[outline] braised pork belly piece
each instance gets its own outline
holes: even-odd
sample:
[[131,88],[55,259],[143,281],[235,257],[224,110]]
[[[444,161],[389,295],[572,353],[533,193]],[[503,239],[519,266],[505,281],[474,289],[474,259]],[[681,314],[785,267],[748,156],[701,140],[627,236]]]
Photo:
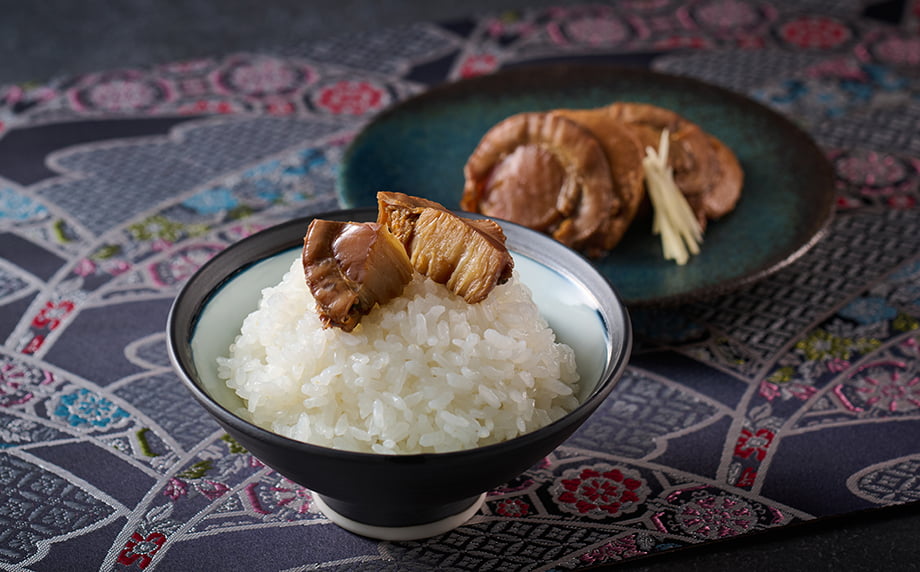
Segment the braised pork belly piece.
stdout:
[[316,302],[316,310],[325,327],[338,327],[345,331],[352,331],[364,316],[378,304],[383,304],[400,295],[413,276],[413,269],[402,243],[393,236],[384,224],[345,222],[316,219],[309,226],[305,237],[302,258],[306,282]]
[[499,225],[493,221],[460,217],[436,202],[395,192],[379,192],[378,197],[378,223],[387,227],[404,247],[415,270],[440,283],[470,303],[476,303],[485,299],[494,288],[510,279],[513,268],[513,260],[505,245],[505,236]]

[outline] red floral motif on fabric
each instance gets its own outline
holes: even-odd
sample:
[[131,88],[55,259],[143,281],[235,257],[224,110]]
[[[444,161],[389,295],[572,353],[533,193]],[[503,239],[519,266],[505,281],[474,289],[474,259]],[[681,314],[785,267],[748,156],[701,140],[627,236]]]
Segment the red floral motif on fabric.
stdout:
[[308,514],[313,506],[313,500],[312,493],[303,487],[289,480],[284,479],[283,484],[276,485],[271,488],[276,500],[278,507],[286,507],[298,514]]
[[36,335],[27,342],[21,351],[25,354],[34,354],[41,348],[45,341],[45,336],[41,335]]
[[78,275],[84,277],[90,276],[96,272],[97,266],[93,261],[87,258],[82,258],[75,266],[73,272]]
[[303,82],[304,73],[290,65],[278,60],[270,59],[265,59],[256,61],[239,63],[231,66],[226,74],[225,81],[232,89],[249,95],[258,96],[279,93],[288,93],[294,90]]
[[636,534],[613,540],[580,556],[580,561],[587,563],[596,563],[608,561],[617,561],[647,554],[648,552],[639,548],[637,544]]
[[293,102],[285,100],[274,100],[266,102],[266,110],[273,115],[293,115],[297,110],[297,108]]
[[920,65],[920,38],[913,37],[909,38],[890,37],[880,41],[873,46],[872,50],[877,57],[884,61],[895,65],[916,66]]
[[26,403],[34,399],[41,387],[49,385],[57,381],[51,372],[13,361],[0,362],[0,407],[10,407]]
[[841,196],[836,198],[835,203],[837,207],[842,210],[852,209],[857,208],[862,206],[862,202],[857,199],[850,197],[843,197]]
[[67,300],[58,302],[48,301],[45,305],[33,319],[32,324],[34,328],[45,328],[49,330],[55,330],[65,318],[72,313],[75,308],[74,302]]
[[229,486],[221,482],[208,479],[202,479],[194,481],[195,490],[210,500],[214,500],[222,496],[229,491]]
[[763,461],[766,455],[767,451],[775,436],[774,432],[764,428],[760,428],[754,432],[748,429],[742,429],[734,449],[735,456],[746,459],[753,456],[759,461]]
[[183,96],[188,97],[200,97],[210,94],[212,87],[209,82],[202,78],[189,78],[177,81],[177,86]]
[[920,179],[917,175],[920,170],[920,160],[871,150],[859,149],[840,149],[828,153],[836,172],[837,206],[843,209],[849,209],[867,206],[887,206],[893,208],[911,208],[917,201]]
[[530,510],[529,504],[522,500],[517,498],[512,499],[504,499],[498,502],[495,510],[499,514],[506,517],[522,517],[527,515]]
[[188,485],[182,480],[175,478],[171,478],[168,482],[164,490],[163,494],[174,501],[178,500],[188,494]]
[[894,156],[873,151],[861,151],[856,150],[846,152],[835,158],[834,165],[838,175],[856,188],[859,193],[867,195],[889,195],[895,192],[895,186],[908,178],[909,170],[907,165]]
[[766,380],[762,380],[758,389],[759,395],[769,401],[779,398],[785,400],[791,398],[795,398],[804,401],[812,397],[817,391],[814,387],[798,382],[793,382],[777,383]]
[[75,109],[80,110],[90,109],[119,112],[147,110],[159,104],[172,99],[174,95],[169,85],[164,82],[148,79],[138,72],[109,78],[82,90],[71,91],[70,95]]
[[118,559],[118,563],[130,566],[136,564],[142,569],[146,569],[151,563],[153,558],[166,541],[166,537],[164,534],[157,532],[150,533],[145,537],[135,531],[119,554]]
[[[287,521],[301,520],[317,513],[313,500],[313,494],[307,489],[281,476],[274,484],[263,482],[254,482],[247,485],[243,492],[243,496],[248,502],[252,511],[256,514],[267,516],[272,515]],[[252,457],[252,466],[256,467],[261,463]]]
[[800,18],[783,24],[779,30],[779,34],[785,41],[802,48],[811,48],[826,49],[838,47],[851,39],[852,33],[848,27],[834,19],[820,16],[809,16]]
[[578,42],[593,46],[607,46],[620,44],[629,38],[630,34],[629,29],[620,21],[610,18],[582,18],[568,23],[566,30],[569,36]]
[[749,503],[741,499],[722,494],[722,495],[709,495],[692,500],[681,507],[675,516],[676,523],[687,533],[693,536],[700,537],[711,540],[734,536],[753,529],[757,523],[758,517]]
[[752,487],[756,480],[757,475],[757,471],[747,466],[742,472],[735,483],[735,486],[741,488],[747,488]]
[[148,265],[148,271],[155,284],[162,286],[171,286],[185,281],[220,250],[220,246],[214,244],[191,245],[178,251],[171,257]]
[[493,54],[484,53],[471,55],[466,58],[461,65],[459,73],[462,78],[468,78],[488,74],[495,71],[498,67],[498,58]]
[[384,89],[369,82],[363,81],[346,81],[342,80],[320,90],[316,101],[319,106],[334,114],[351,115],[360,115],[381,109],[389,102],[389,97]]
[[645,482],[635,473],[622,468],[610,467],[603,464],[574,471],[572,476],[568,476],[572,471],[567,471],[557,485],[554,496],[561,509],[567,512],[597,518],[611,517],[634,511],[643,502],[648,492]]
[[849,384],[840,384],[834,388],[834,394],[839,398],[846,408],[855,413],[871,412],[887,414],[910,412],[920,409],[920,376],[909,370],[905,371],[906,363],[892,361],[882,361],[866,364],[860,368]]
[[897,196],[893,197],[889,197],[886,201],[886,203],[889,207],[897,209],[911,209],[917,206],[917,199],[912,196]]

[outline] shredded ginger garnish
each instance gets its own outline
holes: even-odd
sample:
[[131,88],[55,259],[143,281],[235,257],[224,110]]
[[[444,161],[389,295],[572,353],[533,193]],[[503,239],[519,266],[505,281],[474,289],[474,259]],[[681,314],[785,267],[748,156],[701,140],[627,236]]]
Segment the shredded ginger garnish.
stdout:
[[668,165],[669,134],[666,128],[661,134],[658,151],[650,146],[646,147],[646,155],[642,160],[647,186],[654,212],[653,225],[653,233],[661,236],[662,249],[665,259],[673,260],[679,265],[685,265],[690,256],[699,254],[699,246],[702,242],[702,231],[699,222],[685,198],[674,181],[672,168]]

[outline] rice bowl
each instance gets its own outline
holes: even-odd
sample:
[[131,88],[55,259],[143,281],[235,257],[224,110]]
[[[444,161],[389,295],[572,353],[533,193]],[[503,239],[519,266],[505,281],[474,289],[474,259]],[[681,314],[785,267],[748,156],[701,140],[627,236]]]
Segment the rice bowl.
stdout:
[[[236,243],[209,260],[181,289],[170,311],[166,329],[170,359],[187,390],[230,436],[265,465],[310,490],[320,510],[335,523],[357,534],[388,540],[409,540],[440,534],[462,524],[475,513],[486,491],[505,483],[539,461],[572,434],[605,400],[625,370],[632,345],[632,334],[627,312],[616,292],[588,261],[549,238],[510,223],[503,223],[520,282],[531,287],[533,300],[560,342],[572,348],[580,377],[576,393],[578,406],[560,419],[513,438],[491,444],[444,453],[382,454],[348,451],[294,440],[252,423],[243,400],[218,376],[218,358],[226,357],[247,316],[258,308],[262,290],[279,284],[303,244],[303,230],[311,219],[296,219],[271,227]],[[372,220],[377,214],[365,208],[322,214],[337,220]]]

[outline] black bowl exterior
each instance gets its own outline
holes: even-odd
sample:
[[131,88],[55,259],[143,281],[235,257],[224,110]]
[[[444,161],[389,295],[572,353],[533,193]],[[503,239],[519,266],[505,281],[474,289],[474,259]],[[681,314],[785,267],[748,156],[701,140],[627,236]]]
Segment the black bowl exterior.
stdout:
[[[323,496],[326,503],[344,516],[366,524],[380,526],[407,526],[428,523],[462,511],[484,492],[506,482],[528,469],[569,437],[605,399],[624,370],[631,346],[631,332],[627,312],[607,280],[594,270],[586,260],[555,241],[524,228],[504,223],[510,239],[515,238],[530,257],[559,262],[561,257],[589,291],[603,293],[598,299],[607,330],[612,327],[604,316],[615,316],[619,328],[619,347],[613,347],[614,339],[607,340],[608,359],[601,377],[593,391],[573,412],[545,427],[504,442],[468,450],[437,454],[383,455],[345,451],[311,445],[274,434],[244,420],[223,407],[206,392],[198,379],[191,344],[198,317],[211,296],[231,277],[263,259],[297,246],[310,220],[296,220],[268,229],[241,241],[207,262],[185,285],[171,308],[167,329],[171,361],[183,382],[194,396],[241,445],[267,465],[293,481]],[[375,210],[358,209],[324,214],[318,217],[336,220],[374,220]]]
[[433,522],[460,512],[472,503],[478,495],[509,481],[535,464],[569,437],[597,407],[584,408],[548,431],[534,432],[501,444],[444,454],[398,455],[375,455],[349,452],[312,446],[262,431],[252,431],[253,427],[206,401],[205,406],[216,416],[228,433],[262,462],[293,481],[321,495],[338,512],[356,521],[375,526],[409,526]]

